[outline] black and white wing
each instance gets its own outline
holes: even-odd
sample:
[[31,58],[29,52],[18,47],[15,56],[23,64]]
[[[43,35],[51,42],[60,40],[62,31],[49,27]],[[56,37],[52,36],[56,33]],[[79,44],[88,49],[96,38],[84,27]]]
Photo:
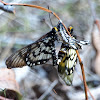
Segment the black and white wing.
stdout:
[[56,36],[54,31],[53,30],[49,32],[45,35],[40,38],[40,39],[33,43],[19,50],[10,56],[6,61],[7,68],[13,68],[22,67],[26,65],[30,66],[31,67],[36,65],[45,64],[48,60],[52,58],[53,60],[53,65],[56,65],[56,59],[55,46],[54,41],[55,43]]
[[76,64],[77,60],[77,56],[76,51],[72,48],[63,44],[62,44],[61,48],[58,54],[58,73],[63,80],[64,80],[67,85],[71,85],[72,83],[73,78],[73,74]]

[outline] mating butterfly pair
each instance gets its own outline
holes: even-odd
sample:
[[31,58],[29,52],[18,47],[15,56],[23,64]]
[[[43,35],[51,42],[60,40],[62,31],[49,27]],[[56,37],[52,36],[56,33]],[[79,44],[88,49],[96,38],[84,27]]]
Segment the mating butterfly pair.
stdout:
[[[73,74],[74,68],[76,64],[77,55],[75,49],[81,48],[81,44],[87,44],[87,42],[85,41],[79,41],[74,38],[70,37],[67,33],[62,23],[58,23],[58,25],[56,27],[52,28],[52,30],[35,42],[21,49],[10,56],[6,61],[7,68],[13,68],[22,67],[27,65],[31,67],[42,64],[44,64],[51,59],[52,59],[53,63],[53,66],[58,65],[58,71],[61,77],[65,82],[67,85],[71,85],[72,84]],[[61,41],[62,43],[61,49],[60,50],[57,57],[56,53],[55,42],[56,41]],[[72,27],[69,27],[69,32],[72,33],[73,29]]]

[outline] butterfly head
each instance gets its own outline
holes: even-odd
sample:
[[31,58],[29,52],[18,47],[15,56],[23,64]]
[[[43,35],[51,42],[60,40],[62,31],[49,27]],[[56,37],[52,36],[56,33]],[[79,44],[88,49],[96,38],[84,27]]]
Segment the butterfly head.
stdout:
[[69,26],[68,29],[68,30],[72,36],[73,34],[73,26]]

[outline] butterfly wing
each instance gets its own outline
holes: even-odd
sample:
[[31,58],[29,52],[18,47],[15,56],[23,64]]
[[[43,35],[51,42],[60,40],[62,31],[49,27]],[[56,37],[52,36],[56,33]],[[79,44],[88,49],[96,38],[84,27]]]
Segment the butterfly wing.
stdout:
[[73,78],[73,74],[77,60],[77,56],[76,51],[67,45],[63,44],[62,44],[61,48],[58,54],[58,72],[61,78],[64,80],[67,85],[71,85],[72,83]]
[[[76,65],[77,59],[77,54],[75,49],[73,49],[73,47],[71,45],[62,43],[61,48],[58,54],[58,63],[57,61],[58,65],[58,72],[60,76],[64,81],[67,85],[71,85],[73,80],[73,73]],[[72,36],[73,33],[73,27],[71,26],[69,26],[68,30]],[[75,38],[74,36],[72,39]]]
[[26,52],[27,54],[28,48],[30,46],[27,46],[23,48],[12,54],[6,61],[7,68],[11,68],[22,67],[26,65],[25,58]]
[[57,64],[56,63],[56,59],[55,46],[54,41],[55,43],[56,36],[54,32],[52,31],[49,32],[45,35],[40,38],[40,39],[33,43],[19,50],[13,54],[6,60],[6,64],[8,68],[11,68],[22,67],[26,65],[30,66],[31,67],[36,65],[45,64],[48,60],[52,58],[53,60],[53,65]]

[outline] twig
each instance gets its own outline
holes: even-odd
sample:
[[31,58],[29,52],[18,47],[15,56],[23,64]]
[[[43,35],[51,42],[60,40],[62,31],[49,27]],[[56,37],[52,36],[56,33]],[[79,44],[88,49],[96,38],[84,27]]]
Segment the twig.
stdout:
[[[87,89],[93,100],[96,100],[94,97],[91,93],[87,85]],[[80,76],[80,78],[83,82],[82,76]]]
[[84,86],[85,92],[85,94],[86,100],[88,100],[87,87],[85,76],[83,64],[81,60],[80,56],[78,52],[78,50],[76,50],[77,55],[80,63],[82,73]]
[[22,4],[10,3],[6,3],[3,1],[1,1],[2,3],[6,5],[19,6],[25,6],[39,9],[47,12],[52,14],[62,23],[66,30],[69,36],[70,35],[71,37],[70,33],[62,21],[56,13],[51,11],[51,10],[45,8],[40,6],[28,4]]
[[55,80],[44,93],[38,100],[43,100],[52,90],[58,82],[59,81]]

